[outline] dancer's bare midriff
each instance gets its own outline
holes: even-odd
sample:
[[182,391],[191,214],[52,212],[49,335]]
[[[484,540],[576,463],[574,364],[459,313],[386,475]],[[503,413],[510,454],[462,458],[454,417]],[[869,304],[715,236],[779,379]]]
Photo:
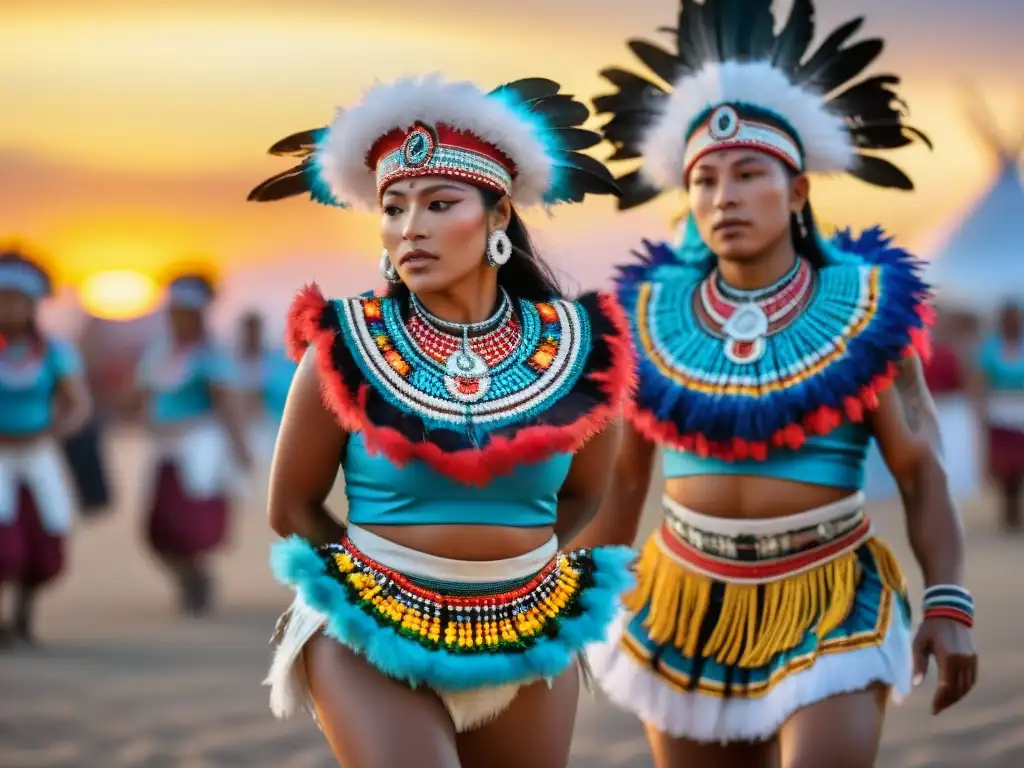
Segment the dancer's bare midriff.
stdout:
[[830,504],[855,493],[857,489],[845,489],[772,478],[744,475],[705,475],[668,479],[665,484],[665,493],[676,502],[699,513],[722,518],[759,519],[789,516]]

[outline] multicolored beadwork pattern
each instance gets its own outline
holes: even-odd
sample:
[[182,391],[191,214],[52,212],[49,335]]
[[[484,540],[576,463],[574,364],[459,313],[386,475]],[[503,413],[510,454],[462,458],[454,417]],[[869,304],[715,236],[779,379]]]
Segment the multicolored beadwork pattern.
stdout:
[[457,590],[463,594],[444,594],[430,589],[362,554],[346,539],[342,543],[321,548],[320,553],[327,564],[327,573],[344,585],[352,601],[379,623],[428,648],[460,653],[503,652],[526,649],[552,632],[559,618],[579,614],[578,595],[589,582],[590,560],[583,550],[560,555],[536,575],[506,589]]
[[827,434],[846,420],[859,421],[877,404],[877,394],[894,376],[896,363],[913,350],[927,352],[927,287],[917,275],[917,262],[904,251],[890,247],[890,240],[875,228],[855,240],[846,232],[839,234],[833,245],[858,259],[815,270],[815,289],[801,296],[801,311],[775,327],[764,339],[764,353],[745,362],[725,355],[721,336],[700,319],[701,293],[707,294],[707,275],[696,268],[679,263],[668,246],[648,244],[641,263],[620,269],[618,296],[631,320],[639,355],[640,386],[633,416],[638,428],[652,439],[674,448],[725,459],[765,458],[770,447],[800,448],[807,434]]
[[601,547],[558,555],[543,571],[526,579],[487,584],[450,584],[412,579],[367,558],[348,542],[316,547],[294,536],[273,544],[270,563],[277,580],[292,587],[305,603],[326,616],[325,633],[359,654],[382,673],[415,686],[423,685],[447,691],[461,691],[554,677],[565,671],[584,647],[603,638],[618,608],[618,597],[632,586],[633,551],[625,547]]
[[[592,342],[589,316],[574,303],[561,300],[544,303],[518,301],[516,345],[504,355],[490,354],[494,364],[489,371],[491,384],[484,397],[474,403],[457,402],[447,393],[444,365],[438,358],[440,342],[427,344],[415,325],[410,330],[398,300],[376,297],[334,301],[344,338],[363,374],[392,406],[421,418],[429,428],[464,429],[467,423],[486,433],[537,416],[573,388],[580,377]],[[498,349],[497,339],[484,336],[476,343]],[[501,332],[506,350],[512,334],[507,327]]]
[[376,178],[378,197],[395,179],[421,175],[439,175],[463,180],[469,183],[480,183],[509,195],[512,188],[512,178],[507,168],[495,160],[468,149],[440,144],[433,148],[425,161],[418,164],[409,163],[404,146],[389,153],[381,159],[376,169]]

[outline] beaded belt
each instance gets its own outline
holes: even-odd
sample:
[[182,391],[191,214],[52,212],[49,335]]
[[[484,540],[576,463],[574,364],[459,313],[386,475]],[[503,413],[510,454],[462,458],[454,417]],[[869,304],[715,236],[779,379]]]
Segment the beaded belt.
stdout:
[[666,509],[664,522],[657,534],[662,548],[670,556],[696,571],[730,581],[751,582],[770,581],[804,571],[829,561],[858,546],[872,535],[871,521],[861,507],[834,519],[783,533],[754,535],[740,534],[732,536],[702,530]]
[[353,601],[382,624],[389,625],[401,635],[428,648],[463,653],[487,653],[522,650],[545,636],[549,622],[579,613],[577,598],[593,567],[588,551],[582,550],[557,555],[550,563],[532,577],[511,582],[465,585],[414,580],[366,556],[347,538],[326,548],[328,572],[346,587]]
[[671,510],[665,510],[665,523],[678,538],[702,553],[717,557],[744,562],[758,562],[797,554],[829,543],[860,527],[868,519],[863,509],[858,509],[835,520],[805,527],[781,534],[745,535],[731,536],[705,531],[673,514]]

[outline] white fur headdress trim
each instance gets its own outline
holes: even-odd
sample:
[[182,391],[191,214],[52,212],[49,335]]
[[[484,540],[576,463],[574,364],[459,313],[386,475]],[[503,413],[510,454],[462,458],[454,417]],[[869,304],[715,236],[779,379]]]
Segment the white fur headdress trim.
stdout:
[[377,203],[376,174],[366,163],[368,153],[378,139],[396,129],[406,129],[418,121],[430,124],[442,123],[455,129],[469,132],[500,150],[516,164],[516,174],[512,186],[512,199],[517,205],[526,206],[541,203],[550,186],[552,175],[552,161],[536,128],[510,105],[497,98],[489,97],[474,84],[463,81],[446,81],[439,75],[399,79],[391,84],[379,84],[366,91],[355,105],[345,110],[339,109],[329,130],[327,139],[317,152],[322,175],[338,200],[374,207]]
[[792,84],[786,75],[766,62],[729,62],[706,64],[698,73],[681,78],[675,84],[663,112],[644,138],[641,147],[643,157],[642,172],[645,178],[660,189],[683,187],[687,145],[685,132],[702,112],[721,104],[753,104],[780,116],[794,129],[803,147],[803,168],[811,172],[833,172],[849,170],[855,156],[850,134],[842,118],[828,110],[821,95]]

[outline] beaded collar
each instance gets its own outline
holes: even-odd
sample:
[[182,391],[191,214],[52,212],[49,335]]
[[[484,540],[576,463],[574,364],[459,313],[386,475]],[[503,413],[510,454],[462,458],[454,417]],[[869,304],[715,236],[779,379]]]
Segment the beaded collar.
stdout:
[[[468,484],[484,484],[494,475],[511,473],[518,464],[542,461],[557,453],[573,452],[621,410],[633,388],[632,356],[626,322],[612,296],[588,293],[575,302],[560,299],[538,302],[509,298],[475,336],[447,331],[413,302],[369,296],[327,302],[313,286],[300,294],[293,305],[289,323],[290,352],[296,360],[309,344],[316,347],[319,372],[327,391],[329,404],[344,429],[361,432],[371,450],[380,450],[397,466],[418,458],[449,478]],[[457,364],[462,355],[472,358],[469,366]]]
[[44,373],[45,358],[38,346],[27,341],[18,340],[0,345],[0,388],[15,390],[22,390],[34,388],[41,380]]
[[451,323],[435,316],[426,309],[415,295],[411,296],[412,317],[405,323],[408,334],[421,353],[439,365],[444,370],[444,384],[449,395],[458,402],[473,403],[485,397],[492,380],[491,370],[496,368],[516,350],[522,337],[520,326],[515,318],[511,300],[502,288],[499,306],[490,317],[478,323],[464,324]]
[[620,268],[617,294],[630,319],[638,352],[639,391],[629,413],[637,429],[649,439],[672,448],[728,460],[765,459],[771,448],[800,448],[808,434],[826,434],[847,421],[861,421],[878,403],[877,395],[894,378],[897,363],[908,354],[928,355],[927,325],[932,319],[926,284],[918,276],[919,262],[896,247],[876,228],[856,239],[843,231],[832,244],[850,257],[847,262],[814,269],[802,258],[788,276],[746,302],[737,302],[738,292],[723,285],[716,272],[709,274],[678,261],[669,246],[649,244],[639,263]]
[[788,273],[769,287],[749,291],[732,288],[722,278],[717,268],[702,281],[694,296],[694,311],[704,328],[723,340],[723,352],[731,361],[740,364],[758,361],[766,350],[765,338],[786,328],[795,320],[806,306],[812,294],[813,286],[813,271],[804,259],[798,258]]

